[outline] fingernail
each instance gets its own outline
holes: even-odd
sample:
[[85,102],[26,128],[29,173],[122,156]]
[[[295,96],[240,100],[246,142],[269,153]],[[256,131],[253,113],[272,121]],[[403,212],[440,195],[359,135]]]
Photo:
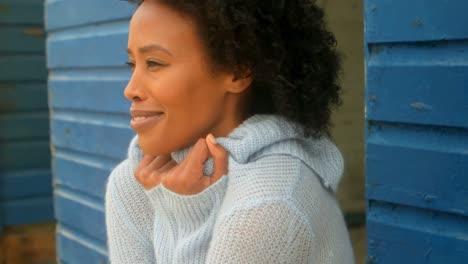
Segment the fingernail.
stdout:
[[210,142],[215,145],[218,143],[212,134],[209,134],[208,137],[207,137]]

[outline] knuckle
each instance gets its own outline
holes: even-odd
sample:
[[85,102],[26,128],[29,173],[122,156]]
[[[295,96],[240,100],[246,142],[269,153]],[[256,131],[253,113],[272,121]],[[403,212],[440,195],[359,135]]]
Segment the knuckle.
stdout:
[[145,179],[150,177],[151,175],[151,171],[147,169],[144,169],[139,172],[139,176],[140,178],[144,178]]
[[147,170],[143,170],[139,172],[139,177],[144,178],[148,177],[147,176]]
[[141,170],[136,170],[134,174],[135,178],[139,179],[142,178]]

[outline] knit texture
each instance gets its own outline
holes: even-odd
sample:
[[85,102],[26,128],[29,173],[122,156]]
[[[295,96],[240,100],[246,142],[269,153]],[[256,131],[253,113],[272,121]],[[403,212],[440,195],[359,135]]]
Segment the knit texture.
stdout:
[[[216,139],[229,153],[228,173],[202,192],[194,195],[178,195],[160,184],[147,192],[136,180],[133,174],[143,155],[135,137],[130,144],[128,158],[115,168],[109,178],[106,191],[106,219],[110,262],[114,264],[165,263],[318,263],[355,263],[347,229],[340,209],[334,195],[343,171],[343,161],[340,152],[326,136],[320,139],[304,138],[299,128],[285,118],[275,115],[254,115],[246,120],[226,137]],[[170,153],[173,159],[179,164],[194,146]],[[213,158],[205,162],[205,176],[213,172]]]

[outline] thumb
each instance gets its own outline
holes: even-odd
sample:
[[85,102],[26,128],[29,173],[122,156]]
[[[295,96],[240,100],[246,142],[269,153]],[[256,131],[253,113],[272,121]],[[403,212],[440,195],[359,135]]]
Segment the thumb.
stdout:
[[214,160],[214,168],[212,176],[211,175],[212,183],[216,181],[224,175],[227,174],[228,166],[228,154],[226,150],[219,144],[218,143],[212,134],[209,134],[206,138],[207,143],[209,151]]

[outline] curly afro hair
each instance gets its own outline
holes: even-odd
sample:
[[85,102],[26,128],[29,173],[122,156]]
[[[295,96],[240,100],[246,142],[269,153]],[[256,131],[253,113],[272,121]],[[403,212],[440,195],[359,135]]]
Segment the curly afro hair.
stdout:
[[341,60],[336,48],[336,38],[326,27],[323,10],[317,6],[314,0],[158,0],[158,2],[190,16],[197,23],[200,36],[205,46],[214,68],[230,71],[240,78],[250,73],[253,77],[252,88],[251,114],[278,114],[294,122],[306,137],[330,136],[331,110],[342,103],[339,77],[341,70]]

